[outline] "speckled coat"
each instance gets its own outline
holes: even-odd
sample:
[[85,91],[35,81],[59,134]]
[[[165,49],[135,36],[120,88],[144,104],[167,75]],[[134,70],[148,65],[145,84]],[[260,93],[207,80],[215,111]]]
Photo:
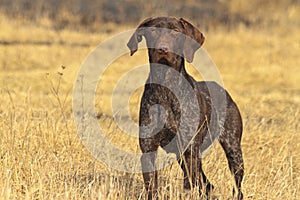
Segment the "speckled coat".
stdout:
[[[203,189],[207,198],[213,186],[208,180],[202,170],[202,165],[201,160],[203,152],[216,141],[219,141],[225,152],[231,172],[234,176],[236,185],[238,199],[242,199],[241,184],[243,178],[244,166],[241,147],[242,127],[242,120],[238,108],[226,90],[214,82],[197,82],[187,72],[185,68],[185,58],[188,62],[192,61],[194,52],[203,44],[204,37],[200,31],[184,19],[179,19],[168,17],[159,17],[157,18],[150,18],[141,23],[136,31],[128,43],[132,55],[137,49],[137,43],[141,41],[141,36],[145,37],[147,42],[150,66],[150,72],[141,101],[139,119],[140,131],[139,136],[140,146],[143,153],[141,160],[145,185],[148,193],[148,199],[157,198],[157,173],[155,162],[158,147],[162,147],[167,152],[176,154],[178,162],[181,166],[184,173],[184,188],[189,189],[192,187],[199,186],[200,194]],[[174,33],[165,30],[145,31],[145,27],[156,27],[179,31],[196,41],[196,45],[190,42],[187,46],[185,40],[178,37],[178,33]],[[177,38],[174,43],[173,38]]]

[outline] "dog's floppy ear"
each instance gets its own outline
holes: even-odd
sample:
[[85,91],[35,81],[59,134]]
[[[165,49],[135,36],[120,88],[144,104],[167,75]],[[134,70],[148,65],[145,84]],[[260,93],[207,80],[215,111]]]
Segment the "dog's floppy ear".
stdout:
[[183,52],[184,56],[189,63],[191,63],[193,60],[195,51],[199,49],[202,45],[204,42],[205,38],[201,32],[190,23],[184,19],[180,17],[180,21],[184,29],[186,36]]
[[143,22],[142,21],[139,25],[127,44],[127,45],[130,50],[130,55],[132,56],[138,49],[138,43],[142,41],[142,37],[144,34],[142,27],[145,27],[149,21],[150,22],[152,19],[153,18],[149,18],[145,19]]

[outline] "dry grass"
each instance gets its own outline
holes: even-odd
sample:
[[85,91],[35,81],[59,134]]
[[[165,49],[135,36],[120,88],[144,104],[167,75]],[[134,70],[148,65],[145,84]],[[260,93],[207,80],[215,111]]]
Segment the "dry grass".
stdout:
[[[10,20],[1,15],[0,22],[0,40],[10,42],[18,41],[9,45],[0,45],[0,91],[1,95],[0,114],[0,199],[9,199],[143,199],[144,191],[141,175],[117,172],[106,167],[91,156],[79,139],[74,124],[71,109],[71,92],[77,72],[82,62],[89,52],[103,40],[110,37],[106,34],[92,34],[67,31],[54,32],[50,29],[35,26],[29,23]],[[282,27],[269,27],[263,30],[251,30],[241,27],[229,33],[222,30],[205,33],[207,39],[204,46],[209,52],[219,68],[226,87],[239,105],[244,121],[244,134],[242,144],[246,169],[243,188],[246,199],[300,199],[300,138],[299,134],[300,82],[300,67],[299,51],[300,31],[292,26]],[[230,199],[232,183],[224,154],[217,144],[204,160],[204,168],[209,178],[216,187],[215,194],[219,199]],[[182,175],[176,163],[160,172],[160,196],[168,196],[172,199],[194,199],[198,192],[184,192],[181,185]],[[110,87],[99,87],[99,91],[106,89],[108,94],[119,77],[133,66],[136,60],[147,62],[146,52],[139,52],[133,59],[126,55],[113,65],[107,73],[105,84]],[[110,125],[109,138],[121,149],[137,152],[137,140],[122,133],[114,125]],[[103,100],[96,103],[101,107],[98,111],[104,113],[107,118],[100,119],[105,126],[110,120],[110,110],[102,106],[110,100],[108,96]],[[130,101],[133,118],[137,116],[139,96],[141,91],[137,91]],[[122,30],[115,28],[115,33]],[[62,64],[67,69],[62,69]]]

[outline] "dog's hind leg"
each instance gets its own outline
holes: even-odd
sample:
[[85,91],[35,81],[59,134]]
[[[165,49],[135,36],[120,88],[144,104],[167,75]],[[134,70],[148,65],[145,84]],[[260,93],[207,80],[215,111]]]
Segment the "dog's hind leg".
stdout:
[[[195,155],[193,157],[188,149],[182,157],[183,158],[178,159],[178,164],[179,163],[184,173],[184,188],[186,189],[190,189],[198,185],[200,194],[202,193],[202,188],[204,191],[206,196],[209,197],[211,190],[213,190],[214,186],[210,183],[202,169],[202,163],[201,158],[199,158],[197,154],[193,154]],[[196,152],[200,149],[196,149],[198,150],[193,152]]]
[[[244,174],[244,164],[243,160],[241,147],[240,143],[240,139],[235,137],[223,137],[227,135],[225,134],[234,135],[234,133],[228,133],[228,132],[221,136],[219,140],[222,147],[225,152],[228,162],[231,173],[233,174],[237,190],[238,190],[238,198],[236,199],[240,200],[243,199],[243,195],[241,189],[241,185]],[[233,189],[233,196],[235,196],[235,189]]]

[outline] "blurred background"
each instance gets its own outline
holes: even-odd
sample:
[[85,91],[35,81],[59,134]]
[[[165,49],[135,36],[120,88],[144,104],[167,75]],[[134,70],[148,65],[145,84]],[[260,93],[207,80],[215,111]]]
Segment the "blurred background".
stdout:
[[43,25],[42,19],[47,19],[51,20],[51,27],[58,29],[70,28],[77,29],[85,28],[90,31],[102,29],[105,23],[128,24],[135,24],[146,17],[163,15],[184,17],[189,19],[207,29],[212,29],[221,26],[231,29],[236,26],[242,25],[248,27],[267,27],[273,25],[287,25],[291,23],[296,26],[300,24],[298,15],[299,11],[299,0],[254,0],[250,1],[238,0],[211,0],[207,1],[187,0],[173,0],[172,2],[164,0],[154,0],[150,1],[130,0],[115,1],[107,0],[67,0],[63,1],[57,0],[0,0],[0,11],[12,18],[19,18],[32,21],[39,25]]

